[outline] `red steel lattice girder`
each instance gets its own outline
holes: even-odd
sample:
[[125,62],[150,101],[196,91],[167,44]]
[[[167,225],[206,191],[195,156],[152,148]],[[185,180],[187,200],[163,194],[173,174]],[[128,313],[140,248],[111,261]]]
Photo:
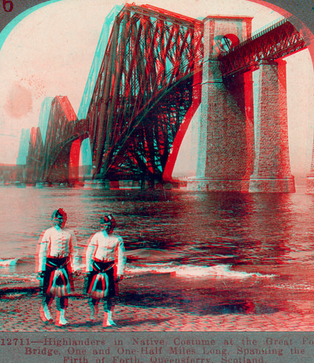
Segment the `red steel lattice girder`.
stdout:
[[[203,56],[203,22],[149,6],[126,5],[118,15],[112,29],[104,59],[102,63],[87,117],[89,125],[89,133],[92,145],[93,161],[97,174],[106,175],[119,172],[119,168],[126,172],[127,164],[135,173],[135,169],[161,176],[171,145],[168,134],[174,126],[176,134],[179,125],[174,116],[166,119],[160,115],[156,116],[154,109],[159,103],[160,112],[163,108],[167,114],[171,108],[170,102],[174,102],[173,106],[177,106],[176,112],[182,116],[182,112],[177,108],[182,108],[188,96],[178,88],[180,84],[192,84],[189,80],[197,72],[201,71]],[[149,126],[149,116],[153,125]],[[168,106],[165,98],[169,98]],[[137,135],[138,141],[132,135]]]
[[259,62],[266,60],[273,60],[284,57],[299,51],[306,47],[305,42],[301,35],[288,19],[284,19],[276,24],[241,43],[226,53],[223,53],[219,56],[221,72],[224,77],[231,76],[236,73],[241,72],[258,67]]

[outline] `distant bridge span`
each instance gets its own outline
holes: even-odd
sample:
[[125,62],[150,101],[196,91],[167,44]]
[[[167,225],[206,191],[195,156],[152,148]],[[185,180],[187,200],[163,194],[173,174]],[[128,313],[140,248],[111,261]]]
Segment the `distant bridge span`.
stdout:
[[[63,182],[78,178],[78,168],[80,148],[76,147],[72,148],[74,141],[79,140],[79,147],[82,140],[88,137],[88,132],[86,120],[77,120],[76,115],[67,97],[56,96],[52,101],[46,135],[45,142],[43,142],[40,127],[32,128],[30,138],[28,154],[26,164],[26,178],[28,183],[35,183],[39,181],[52,181]],[[72,178],[69,172],[69,164],[74,165],[75,172]]]

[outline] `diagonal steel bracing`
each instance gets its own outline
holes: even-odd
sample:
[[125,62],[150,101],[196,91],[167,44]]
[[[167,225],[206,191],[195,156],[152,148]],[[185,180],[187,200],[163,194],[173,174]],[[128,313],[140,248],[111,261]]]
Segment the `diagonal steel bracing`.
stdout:
[[140,177],[144,175],[157,178],[161,178],[176,133],[192,101],[192,79],[194,74],[201,71],[203,56],[203,22],[149,6],[126,5],[116,18],[95,87],[87,117],[95,170],[95,177],[111,177],[131,174]]

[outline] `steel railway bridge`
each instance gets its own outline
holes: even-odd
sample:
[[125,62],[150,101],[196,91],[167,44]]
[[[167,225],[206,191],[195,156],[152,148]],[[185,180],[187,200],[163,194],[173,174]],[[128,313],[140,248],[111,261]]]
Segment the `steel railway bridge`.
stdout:
[[[126,4],[115,18],[92,95],[86,118],[78,120],[67,98],[59,96],[55,97],[52,103],[49,118],[46,139],[43,144],[40,128],[32,128],[26,167],[27,183],[34,183],[41,181],[76,181],[81,141],[89,137],[92,152],[93,178],[114,180],[127,179],[147,179],[165,181],[171,178],[171,174],[180,145],[190,120],[201,103],[203,66],[206,61],[204,50],[208,46],[204,40],[204,22],[147,5],[139,6]],[[242,41],[232,34],[226,34],[215,39],[216,46],[219,50],[218,62],[223,82],[227,82],[238,74],[255,70],[263,60],[276,60],[306,48],[305,41],[289,19],[284,19],[257,34]]]

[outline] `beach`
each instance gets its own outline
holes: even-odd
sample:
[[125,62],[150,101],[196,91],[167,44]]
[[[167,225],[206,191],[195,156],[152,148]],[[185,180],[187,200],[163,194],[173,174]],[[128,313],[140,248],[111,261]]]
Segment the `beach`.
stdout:
[[[179,277],[172,273],[126,273],[124,278],[119,284],[119,295],[113,317],[117,326],[102,328],[102,307],[96,322],[89,322],[89,308],[86,296],[82,294],[83,282],[83,275],[75,277],[75,291],[70,295],[67,313],[68,327],[57,327],[54,322],[50,324],[41,322],[39,311],[41,299],[38,282],[16,278],[0,286],[1,332],[53,332],[57,331],[76,332],[100,332],[104,331],[125,332],[195,332],[199,331],[226,332],[281,332],[312,331],[314,321],[311,282],[312,278],[307,269],[298,271],[308,277],[306,281],[301,279],[299,284],[289,285],[289,275],[282,270],[279,278],[264,278],[252,275],[243,279],[230,279],[217,276],[208,278]],[[55,301],[51,310],[54,318],[56,314]]]

